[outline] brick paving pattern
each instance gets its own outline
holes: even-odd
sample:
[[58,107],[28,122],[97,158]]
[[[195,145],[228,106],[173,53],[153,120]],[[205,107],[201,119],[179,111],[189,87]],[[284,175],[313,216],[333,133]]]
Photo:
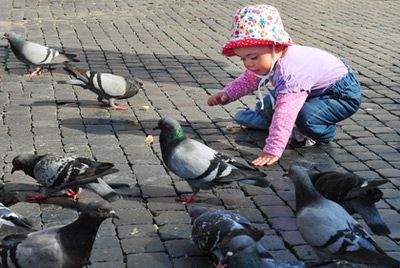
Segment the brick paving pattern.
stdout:
[[[28,69],[16,59],[5,40],[0,42],[0,101],[1,105],[0,130],[0,176],[5,183],[35,184],[33,180],[18,172],[11,175],[11,161],[15,155],[25,152],[52,153],[70,153],[115,163],[120,172],[106,177],[108,181],[127,183],[131,188],[120,189],[133,196],[113,203],[121,219],[103,222],[92,252],[90,267],[211,267],[210,259],[190,242],[190,224],[188,208],[175,200],[180,194],[189,191],[188,185],[166,170],[162,163],[157,131],[153,130],[159,118],[168,115],[182,121],[186,134],[239,159],[252,160],[262,147],[265,136],[263,132],[244,129],[237,125],[227,128],[238,108],[255,106],[256,96],[247,96],[224,107],[207,107],[206,99],[242,72],[243,66],[239,59],[223,57],[219,52],[229,33],[232,11],[251,2],[211,0],[196,1],[154,0],[73,0],[0,0],[0,32],[13,31],[20,33],[29,40],[79,55],[80,66],[96,71],[110,72],[121,75],[133,75],[143,80],[145,89],[133,98],[116,103],[130,105],[129,111],[113,111],[99,107],[94,93],[58,82],[69,78],[62,67],[30,80],[21,76]],[[315,260],[316,255],[300,236],[295,223],[294,194],[292,183],[281,177],[290,162],[305,159],[318,162],[322,169],[336,169],[353,172],[367,178],[388,178],[392,182],[382,186],[385,198],[377,204],[392,233],[387,236],[374,236],[389,255],[400,260],[400,198],[398,191],[400,184],[400,106],[399,1],[368,0],[284,1],[272,0],[268,2],[279,9],[286,29],[296,43],[322,48],[348,60],[357,72],[363,91],[363,105],[356,114],[339,124],[337,136],[332,144],[310,148],[287,148],[278,165],[262,169],[273,184],[268,190],[247,186],[231,185],[200,193],[195,204],[238,211],[265,230],[264,244],[274,257],[290,260]],[[21,202],[12,208],[34,220],[38,228],[71,222],[77,215],[76,210],[54,205]],[[145,136],[154,135],[156,142],[151,146],[144,146]],[[80,201],[98,197],[94,193],[83,191]],[[149,110],[142,109],[144,105],[150,106]]]

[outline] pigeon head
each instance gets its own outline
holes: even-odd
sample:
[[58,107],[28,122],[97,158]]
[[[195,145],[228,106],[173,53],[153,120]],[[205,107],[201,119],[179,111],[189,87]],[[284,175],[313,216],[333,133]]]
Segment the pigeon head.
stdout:
[[139,92],[139,89],[143,89],[143,81],[137,78],[133,78],[128,78],[127,81],[128,87],[127,91],[125,95],[131,97],[135,95]]
[[102,221],[108,218],[115,218],[119,219],[115,212],[109,203],[102,200],[98,200],[100,201],[93,201],[87,204],[85,208],[83,210],[81,215],[96,219],[100,221]]
[[1,39],[6,39],[10,41],[18,40],[22,39],[20,38],[22,37],[14,32],[6,32]]
[[290,165],[288,173],[289,178],[291,179],[295,186],[296,202],[297,208],[301,208],[314,201],[317,199],[322,198],[322,195],[318,192],[316,190],[313,185],[311,180],[307,169],[301,166],[295,165]]
[[181,126],[178,121],[170,117],[166,117],[159,120],[158,123],[157,127],[155,129],[161,129],[160,140],[161,143],[166,142],[173,142],[180,141],[184,139],[185,139],[185,135]]
[[[225,259],[228,264],[228,267],[234,267],[232,268],[241,267],[257,268],[261,267],[262,261],[257,248],[258,243],[253,240],[250,236],[244,235],[240,235],[231,239],[228,244],[228,251],[226,254]],[[267,254],[266,258],[271,256],[266,252],[264,248],[261,249]]]
[[192,223],[200,216],[209,211],[209,209],[204,207],[193,207],[192,209],[191,207],[189,214],[191,218],[191,223]]
[[33,174],[33,169],[38,160],[42,157],[41,156],[34,154],[20,154],[15,157],[12,162],[13,167],[11,171],[11,173],[12,173],[19,170],[26,172],[24,173],[32,176]]

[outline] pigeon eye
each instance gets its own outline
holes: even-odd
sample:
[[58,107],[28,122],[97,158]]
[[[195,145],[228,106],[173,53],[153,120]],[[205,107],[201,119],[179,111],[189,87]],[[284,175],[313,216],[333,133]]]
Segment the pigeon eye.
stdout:
[[104,210],[104,209],[100,207],[99,207],[95,210],[100,213],[105,211]]

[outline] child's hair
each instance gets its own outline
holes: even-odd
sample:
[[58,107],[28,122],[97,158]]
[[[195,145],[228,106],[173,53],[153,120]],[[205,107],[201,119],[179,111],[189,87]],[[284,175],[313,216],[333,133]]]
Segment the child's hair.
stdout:
[[234,48],[251,46],[270,45],[279,45],[288,46],[294,43],[293,42],[288,33],[285,31],[278,11],[275,7],[267,5],[255,5],[251,6],[247,6],[236,11],[233,17],[233,24],[229,40],[222,49],[222,54],[226,56],[234,56],[236,55],[233,50]]

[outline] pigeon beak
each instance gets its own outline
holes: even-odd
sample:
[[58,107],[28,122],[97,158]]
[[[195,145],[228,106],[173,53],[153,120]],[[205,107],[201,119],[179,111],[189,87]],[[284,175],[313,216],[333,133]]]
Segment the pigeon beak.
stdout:
[[11,171],[11,175],[12,174],[17,170],[13,167]]
[[114,210],[112,210],[109,212],[112,218],[121,219],[119,217]]

